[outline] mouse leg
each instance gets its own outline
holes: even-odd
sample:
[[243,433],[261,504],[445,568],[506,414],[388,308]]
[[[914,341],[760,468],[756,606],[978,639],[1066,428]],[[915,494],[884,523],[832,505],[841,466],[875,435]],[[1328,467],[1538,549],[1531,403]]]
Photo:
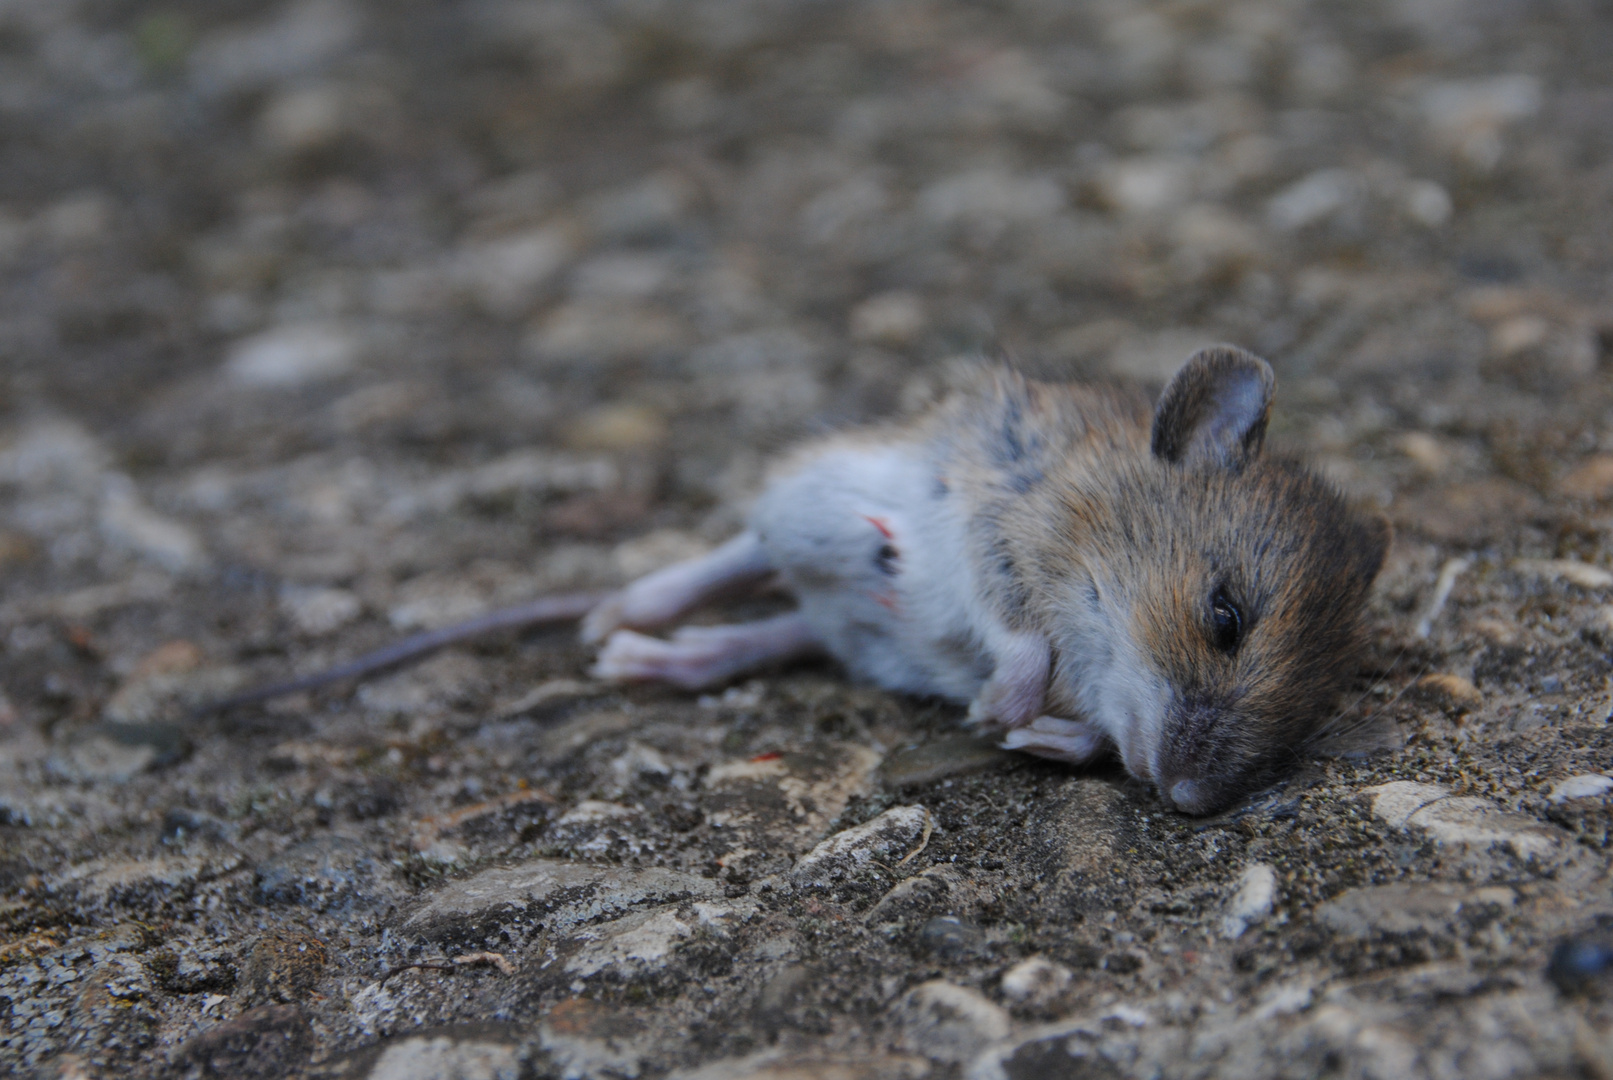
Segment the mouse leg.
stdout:
[[1030,723],[1042,713],[1050,671],[1051,651],[1045,638],[1035,633],[1016,633],[1003,629],[996,632],[988,643],[997,660],[992,673],[971,703],[966,722],[1015,729]]
[[668,641],[626,630],[617,630],[608,637],[590,674],[597,678],[624,681],[665,681],[691,690],[716,685],[765,662],[792,658],[820,651],[822,645],[805,618],[796,612],[752,623],[708,627],[696,626],[679,628]]
[[1071,720],[1042,715],[1026,726],[1009,731],[1000,744],[1003,749],[1022,750],[1042,757],[1074,764],[1085,764],[1101,756],[1108,748],[1108,739],[1098,726],[1087,721]]
[[774,570],[757,535],[747,530],[703,557],[680,562],[644,576],[600,603],[583,619],[581,633],[584,642],[595,643],[621,627],[648,629],[666,625],[720,596],[762,583]]

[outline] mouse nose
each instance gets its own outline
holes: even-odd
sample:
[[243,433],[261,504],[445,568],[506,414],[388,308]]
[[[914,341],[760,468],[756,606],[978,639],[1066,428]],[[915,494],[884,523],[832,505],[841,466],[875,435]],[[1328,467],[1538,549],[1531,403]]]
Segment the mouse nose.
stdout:
[[1214,808],[1214,794],[1212,788],[1201,780],[1181,779],[1162,786],[1166,800],[1179,812],[1190,815],[1204,814]]

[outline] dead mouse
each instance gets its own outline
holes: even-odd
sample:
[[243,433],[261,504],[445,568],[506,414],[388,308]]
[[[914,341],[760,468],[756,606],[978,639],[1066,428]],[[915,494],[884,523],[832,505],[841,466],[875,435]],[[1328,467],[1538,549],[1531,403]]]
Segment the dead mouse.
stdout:
[[[1331,486],[1300,465],[1262,452],[1275,379],[1264,360],[1226,345],[1195,353],[1171,381],[1150,414],[1145,400],[1116,389],[1035,382],[1005,369],[981,369],[968,385],[914,423],[835,435],[802,448],[779,464],[751,512],[748,529],[710,554],[648,575],[592,607],[582,622],[584,639],[603,644],[592,674],[604,679],[665,681],[692,689],[718,684],[760,664],[815,653],[831,654],[854,676],[893,690],[968,703],[968,722],[1000,735],[1003,746],[1080,764],[1116,749],[1130,774],[1154,784],[1168,804],[1189,815],[1216,812],[1296,762],[1354,671],[1363,604],[1390,542],[1387,522],[1353,510]],[[717,598],[780,581],[799,603],[795,611],[753,624],[679,628],[668,640],[646,636]],[[546,612],[548,619],[573,616],[592,598],[577,597]],[[430,647],[472,636],[451,626]],[[365,657],[335,677],[353,676]]]

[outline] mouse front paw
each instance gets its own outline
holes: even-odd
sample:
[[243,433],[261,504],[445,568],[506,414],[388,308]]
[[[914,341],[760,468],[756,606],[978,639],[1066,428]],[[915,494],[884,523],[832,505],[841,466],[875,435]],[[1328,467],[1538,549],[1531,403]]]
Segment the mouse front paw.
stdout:
[[580,639],[587,644],[597,644],[604,641],[612,632],[626,625],[625,591],[619,591],[606,597],[583,617],[580,626]]
[[1044,715],[1025,726],[1016,728],[1008,732],[999,745],[1005,749],[1024,751],[1041,757],[1073,764],[1086,764],[1102,756],[1108,749],[1108,737],[1095,725],[1086,721],[1070,720]]

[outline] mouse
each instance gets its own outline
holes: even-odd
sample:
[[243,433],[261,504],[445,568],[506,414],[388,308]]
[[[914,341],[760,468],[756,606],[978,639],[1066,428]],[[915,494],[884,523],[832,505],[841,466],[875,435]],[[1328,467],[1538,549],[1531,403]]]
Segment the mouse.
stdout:
[[[893,691],[966,705],[965,723],[1010,749],[1081,766],[1111,754],[1174,810],[1190,815],[1213,814],[1273,781],[1302,759],[1356,668],[1366,600],[1391,540],[1388,521],[1351,504],[1334,486],[1299,461],[1265,449],[1276,378],[1268,362],[1241,348],[1221,344],[1189,356],[1152,405],[1138,392],[1112,386],[1036,381],[1005,365],[980,364],[946,398],[915,419],[836,433],[808,442],[775,463],[739,534],[703,556],[653,571],[616,592],[553,597],[410,638],[329,671],[246,692],[211,706],[223,708],[356,678],[485,633],[580,618],[582,638],[599,648],[590,674],[604,681],[667,683],[693,691],[718,686],[760,667],[826,654],[854,678]],[[765,589],[783,589],[795,609],[747,624],[673,626],[703,607]]]
[[[1115,387],[1037,382],[1005,367],[982,367],[943,403],[911,423],[835,434],[800,448],[775,466],[741,533],[709,555],[647,575],[592,609],[582,620],[583,637],[601,646],[592,674],[603,679],[662,681],[693,689],[719,684],[761,664],[826,652],[856,678],[896,691],[967,704],[966,722],[1014,749],[1078,765],[1115,752],[1130,775],[1152,784],[1169,807],[1189,815],[1212,814],[1278,777],[1320,731],[1357,660],[1366,598],[1391,542],[1388,521],[1354,506],[1305,465],[1264,449],[1276,381],[1268,362],[1236,346],[1216,346],[1189,357],[1154,403]],[[649,636],[716,598],[776,580],[798,603],[792,612],[741,625],[684,627],[665,638]]]

